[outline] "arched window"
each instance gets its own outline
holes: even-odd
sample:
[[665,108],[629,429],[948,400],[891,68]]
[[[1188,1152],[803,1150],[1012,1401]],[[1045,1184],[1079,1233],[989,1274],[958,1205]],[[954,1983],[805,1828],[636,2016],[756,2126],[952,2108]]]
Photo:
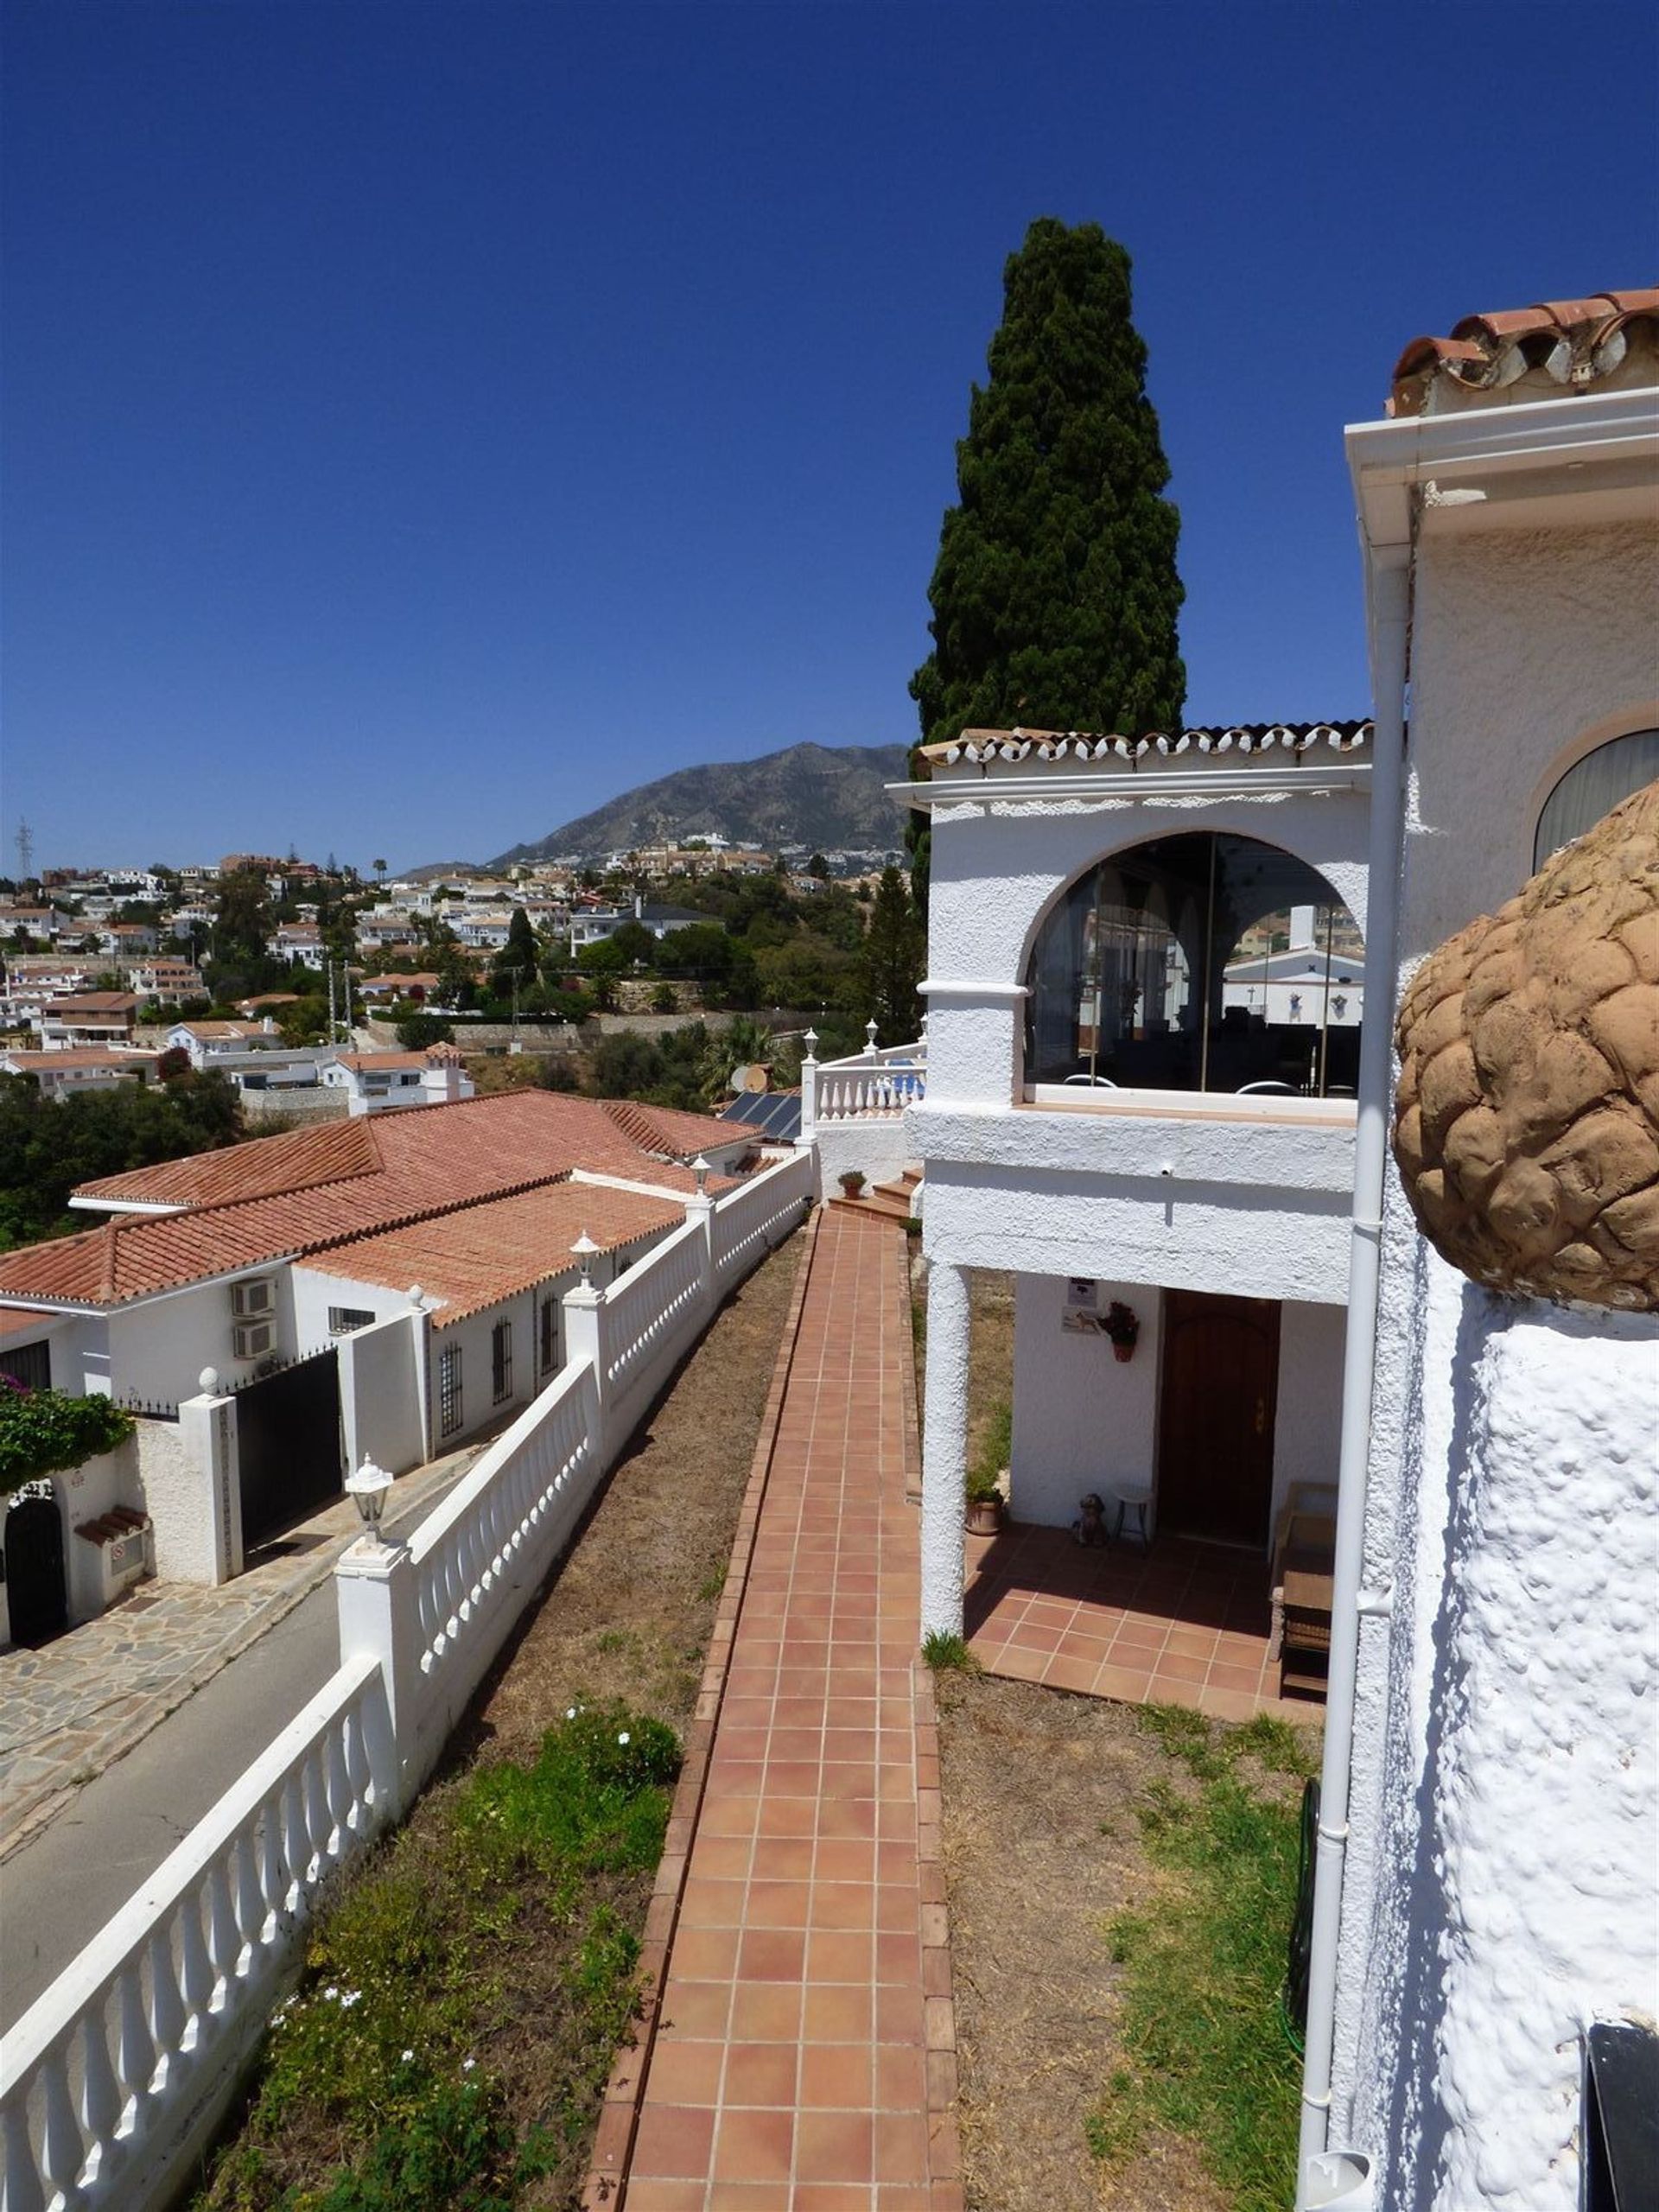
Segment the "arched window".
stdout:
[[1623,799],[1659,777],[1659,729],[1649,728],[1628,733],[1603,743],[1567,770],[1553,788],[1540,813],[1535,839],[1533,866],[1535,870],[1564,845],[1584,834]]
[[1068,888],[1039,932],[1027,973],[1027,1079],[1036,1084],[1230,1092],[1248,1089],[1310,1096],[1353,1096],[1357,1072],[1364,949],[1352,915],[1318,871],[1279,849],[1240,836],[1196,833],[1164,837],[1105,859]]

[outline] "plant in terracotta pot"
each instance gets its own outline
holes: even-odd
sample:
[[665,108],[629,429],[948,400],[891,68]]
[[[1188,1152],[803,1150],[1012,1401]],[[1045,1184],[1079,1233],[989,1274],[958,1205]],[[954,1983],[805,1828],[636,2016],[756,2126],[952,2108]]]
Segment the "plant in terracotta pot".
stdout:
[[981,1469],[970,1471],[967,1479],[965,1526],[969,1533],[995,1535],[1001,1529],[1004,1513],[1004,1501],[995,1474]]
[[867,1179],[861,1171],[849,1170],[841,1173],[837,1179],[843,1194],[849,1198],[858,1198],[861,1197]]
[[1113,1344],[1115,1358],[1126,1363],[1132,1357],[1140,1332],[1140,1320],[1132,1308],[1121,1300],[1112,1300],[1099,1325]]

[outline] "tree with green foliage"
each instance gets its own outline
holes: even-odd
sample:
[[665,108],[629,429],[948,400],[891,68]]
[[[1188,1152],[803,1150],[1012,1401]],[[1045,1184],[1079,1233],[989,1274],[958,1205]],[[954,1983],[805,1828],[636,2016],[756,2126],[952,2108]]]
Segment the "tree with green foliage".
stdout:
[[512,909],[506,944],[494,955],[491,966],[491,983],[498,992],[508,989],[516,974],[520,991],[525,990],[537,974],[542,953],[524,907],[518,905]]
[[[1176,568],[1179,512],[1163,495],[1169,476],[1155,413],[1145,391],[1147,350],[1131,320],[1130,256],[1093,223],[1074,227],[1042,217],[1004,265],[1004,317],[988,347],[988,383],[972,391],[968,436],[957,444],[958,504],[946,510],[930,594],[934,650],[912,680],[925,744],[948,741],[966,727],[1078,728],[1131,735],[1179,725],[1185,692],[1176,627],[1183,594]],[[926,834],[912,831],[917,896],[925,900]]]
[[920,1009],[917,989],[925,963],[925,930],[901,870],[891,864],[882,871],[874,900],[860,970],[867,1003],[878,1025],[878,1044],[892,1046],[914,1041],[919,1033]]
[[0,1077],[0,1249],[87,1228],[88,1217],[67,1212],[69,1193],[82,1181],[153,1165],[233,1142],[241,1134],[237,1092],[221,1073],[186,1071],[173,1079],[149,1084],[121,1084],[58,1100],[46,1098],[32,1077]]

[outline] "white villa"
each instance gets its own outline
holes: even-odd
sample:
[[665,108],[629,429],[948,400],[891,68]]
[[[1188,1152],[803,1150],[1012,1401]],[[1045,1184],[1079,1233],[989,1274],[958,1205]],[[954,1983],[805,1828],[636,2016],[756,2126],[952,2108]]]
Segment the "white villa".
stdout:
[[[1659,1984],[1655,1468],[1659,1336],[1659,289],[1476,317],[1402,359],[1388,418],[1348,432],[1364,555],[1375,720],[1123,736],[969,729],[898,796],[932,815],[926,1046],[810,1071],[807,1129],[829,1100],[872,1100],[877,1166],[918,1162],[929,1287],[923,1489],[923,1627],[962,1631],[969,1268],[1017,1270],[1010,1508],[1016,1521],[1067,1526],[1088,1491],[1146,1510],[1146,1526],[1267,1558],[1281,1502],[1303,1484],[1333,1506],[1325,1746],[1313,1927],[1300,2207],[1417,2212],[1606,2206],[1619,2120],[1603,2069],[1652,2066]],[[1117,1300],[1140,1322],[1132,1357],[1115,1361],[1094,1324]],[[1390,1034],[1398,994],[1423,969],[1402,1026],[1411,1082],[1396,1103]],[[834,1106],[818,1133],[849,1166],[861,1106]],[[906,1108],[883,1061],[913,1067],[926,1095]]]
[[[1148,1499],[1150,1529],[1267,1550],[1277,1509],[1295,1481],[1330,1482],[1338,1440],[1359,1031],[1229,1001],[1244,941],[1292,934],[1292,915],[1306,916],[1312,943],[1365,925],[1371,727],[1352,722],[1204,730],[1135,741],[1035,731],[976,732],[931,753],[931,779],[902,792],[933,819],[926,1098],[906,1116],[906,1146],[925,1173],[929,1340],[924,1486],[925,1626],[960,1630],[968,1268],[1018,1266],[1010,1510],[1018,1520],[1068,1527],[1086,1492]],[[1134,1360],[1120,1364],[1098,1331],[1065,1325],[1081,1283],[1090,1314],[1121,1300],[1141,1325]]]

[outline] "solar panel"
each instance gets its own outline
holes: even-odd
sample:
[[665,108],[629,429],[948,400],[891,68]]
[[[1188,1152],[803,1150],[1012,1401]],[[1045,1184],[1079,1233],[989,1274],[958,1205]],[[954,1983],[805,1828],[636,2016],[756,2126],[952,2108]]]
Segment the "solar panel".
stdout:
[[772,1142],[791,1142],[799,1136],[801,1122],[801,1099],[798,1093],[781,1092],[740,1096],[721,1110],[720,1119],[752,1126]]

